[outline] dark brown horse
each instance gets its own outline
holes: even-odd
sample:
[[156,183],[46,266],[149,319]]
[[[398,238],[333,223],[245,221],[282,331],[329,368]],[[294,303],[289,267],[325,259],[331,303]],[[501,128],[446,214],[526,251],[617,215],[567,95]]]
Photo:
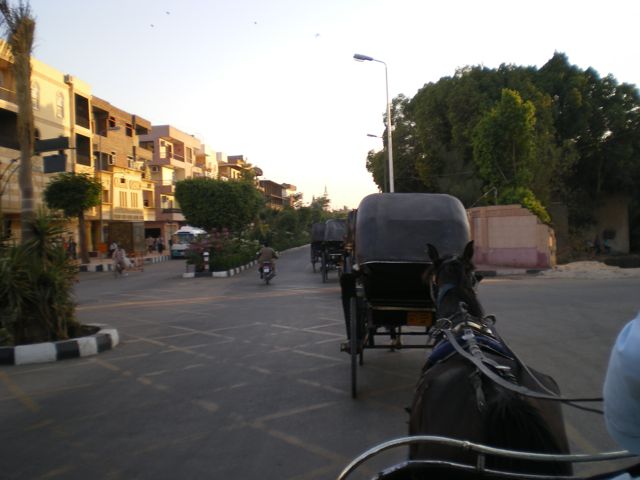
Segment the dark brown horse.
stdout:
[[[409,431],[410,435],[431,435],[448,437],[505,449],[542,453],[569,453],[560,403],[547,399],[533,398],[523,393],[524,388],[550,395],[559,393],[559,388],[553,378],[524,367],[496,332],[491,316],[486,318],[475,291],[477,280],[472,262],[473,242],[469,242],[461,256],[452,255],[441,258],[433,245],[427,245],[432,264],[426,276],[436,307],[436,326],[434,334],[438,341],[424,367],[414,395],[412,406]],[[556,475],[571,475],[571,464],[490,457],[485,461],[488,468],[524,473]],[[445,446],[417,444],[410,447],[410,459],[440,459],[472,465],[476,464],[475,454]],[[467,473],[456,475],[449,472],[441,478],[474,478]],[[484,368],[470,360],[474,357],[479,360]],[[465,355],[455,348],[464,348]],[[504,387],[512,384],[516,389]]]

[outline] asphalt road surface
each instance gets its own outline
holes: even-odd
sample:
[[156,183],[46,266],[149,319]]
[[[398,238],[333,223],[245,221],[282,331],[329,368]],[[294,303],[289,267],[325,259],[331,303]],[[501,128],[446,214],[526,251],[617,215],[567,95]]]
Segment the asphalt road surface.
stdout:
[[[118,329],[122,344],[96,356],[45,364],[0,368],[0,477],[8,479],[241,479],[313,480],[334,478],[351,459],[369,447],[407,433],[407,408],[427,350],[365,351],[365,365],[359,369],[357,401],[350,398],[350,358],[338,349],[345,336],[336,273],[325,283],[311,269],[308,247],[286,251],[278,262],[279,274],[268,287],[260,282],[254,269],[230,278],[182,279],[183,260],[151,265],[117,280],[111,273],[83,273],[77,286],[78,316],[82,323],[103,323]],[[480,298],[487,312],[497,315],[497,328],[512,348],[533,367],[554,376],[565,395],[599,395],[611,345],[620,327],[640,309],[640,279],[576,280],[527,276],[486,279],[480,284]],[[607,434],[599,416],[563,407],[573,452],[589,453],[618,449]],[[403,450],[386,454],[351,478],[368,479],[380,468],[403,460],[407,453]]]

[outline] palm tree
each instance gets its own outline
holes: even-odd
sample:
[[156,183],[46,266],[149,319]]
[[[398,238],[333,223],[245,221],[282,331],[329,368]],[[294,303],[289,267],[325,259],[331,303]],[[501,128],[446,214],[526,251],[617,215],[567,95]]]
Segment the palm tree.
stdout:
[[16,82],[16,90],[18,110],[18,123],[17,127],[21,154],[20,158],[19,183],[21,194],[21,240],[23,244],[29,242],[33,237],[33,224],[35,217],[31,159],[33,154],[34,138],[34,122],[31,92],[31,55],[33,46],[35,30],[35,19],[32,15],[28,4],[20,0],[17,6],[11,6],[8,0],[0,0],[0,26],[6,27],[6,44],[13,61],[13,66]]

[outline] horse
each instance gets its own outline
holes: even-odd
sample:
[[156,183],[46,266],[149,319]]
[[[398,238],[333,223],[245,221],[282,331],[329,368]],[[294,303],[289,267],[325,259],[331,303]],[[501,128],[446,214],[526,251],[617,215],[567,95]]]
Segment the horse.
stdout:
[[[432,263],[424,275],[436,308],[436,322],[432,331],[436,343],[424,366],[415,390],[410,412],[409,435],[443,436],[510,450],[555,454],[568,454],[569,450],[560,403],[549,399],[533,398],[522,391],[543,391],[547,395],[559,395],[559,388],[553,378],[525,366],[498,335],[492,316],[486,316],[476,293],[476,285],[479,280],[472,262],[473,246],[473,240],[466,245],[462,255],[448,255],[441,258],[435,246],[427,244],[428,253]],[[518,473],[557,475],[572,475],[572,465],[567,462],[546,462],[491,456],[487,456],[485,467]],[[440,460],[471,465],[476,465],[476,453],[441,445],[418,444],[410,445],[409,460]],[[502,379],[498,383],[468,358],[476,357],[495,375]],[[448,469],[443,478],[476,478],[477,472],[449,473]],[[457,350],[450,339],[467,351],[467,357]],[[515,385],[515,390],[504,385]]]

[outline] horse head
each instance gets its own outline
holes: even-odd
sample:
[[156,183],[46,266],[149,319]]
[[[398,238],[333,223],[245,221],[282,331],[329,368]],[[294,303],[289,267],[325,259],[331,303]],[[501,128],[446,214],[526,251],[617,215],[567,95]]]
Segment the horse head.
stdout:
[[475,272],[475,267],[472,261],[474,244],[471,240],[465,247],[461,255],[447,255],[441,258],[436,247],[431,244],[427,244],[428,255],[432,263],[425,275],[431,297],[439,316],[448,316],[459,310],[460,303],[464,303],[466,307],[473,316],[483,316],[482,308],[477,298],[475,290],[482,276]]

